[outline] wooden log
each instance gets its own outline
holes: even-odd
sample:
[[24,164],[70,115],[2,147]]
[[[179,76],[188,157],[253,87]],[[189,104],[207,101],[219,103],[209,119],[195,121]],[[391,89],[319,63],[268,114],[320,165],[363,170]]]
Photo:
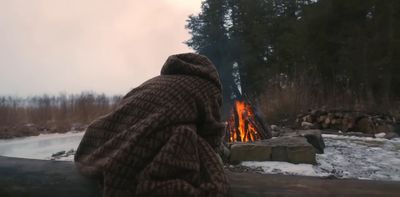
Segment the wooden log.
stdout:
[[291,197],[319,197],[338,196],[343,197],[347,196],[356,197],[371,197],[375,196],[396,197],[400,196],[400,182],[388,181],[347,180],[341,179],[326,179],[313,177],[297,176],[275,175],[266,175],[242,173],[236,173],[228,172],[231,187],[230,196],[262,197],[260,196],[271,197],[276,197],[280,196]]
[[239,127],[239,117],[236,104],[235,101],[233,106],[234,120],[234,124],[236,135],[236,141],[242,141],[241,139]]
[[[321,197],[328,196],[345,196],[366,197],[375,196],[396,197],[400,196],[400,182],[390,181],[345,180],[337,179],[327,179],[312,177],[277,175],[265,175],[245,173],[235,173],[226,171],[228,177],[231,185],[230,197],[254,197],[269,196],[267,197],[282,196],[310,197],[317,196]],[[0,157],[0,197],[28,196],[45,196],[68,197],[72,196],[77,197],[101,196],[99,190],[95,181],[81,176],[75,168],[73,162],[61,161],[50,161]]]
[[267,139],[272,138],[272,131],[270,130],[266,120],[263,114],[250,98],[246,95],[245,96],[245,97],[249,104],[254,116],[255,120],[255,122],[257,122],[259,127],[261,127],[262,128],[258,131],[261,131],[263,139]]
[[80,196],[89,197],[100,196],[100,193],[97,187],[97,183],[94,181],[81,176],[74,167],[73,162],[51,161],[26,159],[3,157],[0,156],[0,196],[3,197],[26,196],[38,196],[42,197],[46,196],[63,197],[72,196],[76,197]]

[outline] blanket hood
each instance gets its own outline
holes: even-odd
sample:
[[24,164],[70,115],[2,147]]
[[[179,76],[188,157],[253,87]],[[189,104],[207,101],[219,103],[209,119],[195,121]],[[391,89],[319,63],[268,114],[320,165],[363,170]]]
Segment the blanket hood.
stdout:
[[181,54],[171,55],[164,64],[161,71],[161,75],[185,75],[196,76],[207,80],[214,84],[222,91],[222,88],[218,73],[213,63],[206,57],[198,54],[192,53],[185,53]]

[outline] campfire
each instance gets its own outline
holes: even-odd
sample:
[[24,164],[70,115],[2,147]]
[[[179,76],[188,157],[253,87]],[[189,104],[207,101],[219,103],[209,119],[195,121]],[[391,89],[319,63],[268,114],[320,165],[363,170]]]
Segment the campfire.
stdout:
[[262,121],[255,112],[255,111],[251,104],[243,99],[236,99],[233,104],[232,111],[230,117],[227,122],[227,127],[226,138],[228,142],[252,142],[268,138],[267,134],[267,130],[261,121]]

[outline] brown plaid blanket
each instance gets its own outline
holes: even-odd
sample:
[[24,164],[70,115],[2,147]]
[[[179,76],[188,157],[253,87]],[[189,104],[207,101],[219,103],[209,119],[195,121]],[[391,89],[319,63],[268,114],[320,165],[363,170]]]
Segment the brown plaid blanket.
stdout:
[[220,145],[224,126],[220,121],[221,87],[217,71],[214,66],[206,57],[191,53],[170,56],[162,68],[161,75],[147,81],[129,92],[114,111],[92,122],[86,131],[75,156],[75,161],[78,169],[83,175],[98,179],[101,183],[103,196],[227,196],[228,186],[226,177],[215,151]]

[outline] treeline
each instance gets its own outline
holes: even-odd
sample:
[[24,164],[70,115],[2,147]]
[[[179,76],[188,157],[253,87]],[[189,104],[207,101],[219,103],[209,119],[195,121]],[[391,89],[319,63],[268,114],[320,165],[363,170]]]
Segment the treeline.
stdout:
[[88,92],[84,92],[80,94],[71,95],[61,94],[57,96],[52,96],[46,95],[29,97],[25,98],[6,96],[0,97],[0,127],[10,127],[31,124],[39,126],[46,129],[54,128],[58,129],[60,128],[69,129],[74,125],[86,125],[96,118],[111,111],[114,108],[121,98],[121,96],[107,96],[104,94],[99,94]]
[[386,110],[391,109],[394,102],[400,100],[400,1],[392,0],[208,0],[202,2],[201,13],[189,17],[187,26],[192,36],[186,43],[198,52],[207,56],[217,65],[224,88],[224,100],[226,104],[230,102],[236,82],[240,80],[242,91],[254,98],[264,100],[263,104],[270,105],[276,101],[281,108],[289,108],[293,111],[299,111],[305,108],[327,106],[334,108],[342,107],[349,108],[359,108],[367,110]]

